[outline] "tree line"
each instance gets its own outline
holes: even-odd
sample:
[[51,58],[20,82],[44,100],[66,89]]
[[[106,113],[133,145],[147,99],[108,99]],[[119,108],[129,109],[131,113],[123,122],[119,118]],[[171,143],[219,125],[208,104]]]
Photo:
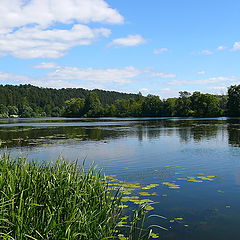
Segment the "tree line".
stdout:
[[13,116],[28,117],[55,117],[59,116],[72,117],[201,117],[240,116],[240,85],[230,86],[227,95],[215,95],[206,93],[196,92],[190,93],[186,91],[180,92],[177,98],[160,99],[160,97],[154,95],[142,96],[142,94],[130,94],[99,90],[71,89],[59,89],[41,88],[30,85],[22,85],[18,86],[6,85],[0,85],[0,117],[9,117]]

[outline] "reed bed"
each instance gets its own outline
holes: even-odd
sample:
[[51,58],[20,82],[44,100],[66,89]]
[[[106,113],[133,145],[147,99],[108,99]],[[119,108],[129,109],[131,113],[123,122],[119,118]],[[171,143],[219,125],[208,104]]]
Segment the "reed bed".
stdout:
[[118,239],[116,231],[117,226],[121,212],[119,206],[121,203],[121,193],[114,191],[109,191],[108,187],[101,173],[93,168],[86,171],[76,163],[71,163],[61,159],[53,163],[40,163],[36,161],[29,161],[25,158],[21,157],[13,159],[8,155],[4,155],[0,157],[0,239],[13,240],[25,240],[29,239],[38,240],[76,240],[93,240]]

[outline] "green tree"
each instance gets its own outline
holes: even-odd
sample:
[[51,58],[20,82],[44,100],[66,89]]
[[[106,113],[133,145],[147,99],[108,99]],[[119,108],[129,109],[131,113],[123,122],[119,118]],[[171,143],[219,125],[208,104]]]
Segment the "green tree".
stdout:
[[239,117],[240,115],[240,85],[235,85],[228,88],[228,105],[227,103],[228,108],[228,112],[230,116],[234,116]]
[[159,97],[154,95],[150,95],[150,94],[143,100],[142,107],[142,115],[148,117],[153,117],[162,116],[163,104],[163,103]]
[[[85,102],[85,100],[81,98],[73,98],[65,102],[66,108],[65,106],[65,111],[64,115],[66,116],[73,117],[79,117],[83,116],[84,112]],[[60,113],[60,107],[58,110],[58,113]]]
[[0,105],[0,118],[7,118],[9,113],[8,114],[8,109],[5,105],[1,104]]
[[168,98],[168,99],[163,101],[163,106],[164,104],[163,111],[163,116],[167,116],[172,117],[176,115],[176,98]]
[[28,118],[37,116],[35,114],[35,113],[32,108],[28,105],[23,105],[20,111],[20,116],[24,118]]
[[103,112],[103,108],[101,107],[101,103],[99,98],[96,92],[92,91],[94,92],[90,92],[85,101],[85,108],[86,116],[91,117],[100,117]]
[[18,115],[19,110],[18,109],[16,106],[8,106],[7,109],[8,107],[8,112],[10,116],[13,115]]
[[191,98],[190,100],[191,93],[190,93],[186,91],[182,91],[178,93],[180,94],[179,98],[176,101],[175,109],[176,115],[176,116],[185,117],[191,116],[192,112],[191,107]]
[[221,113],[220,104],[219,100],[215,95],[209,94],[203,94],[199,92],[194,92],[192,96],[190,97],[191,101],[191,107],[194,116],[203,117],[210,117],[219,116]]

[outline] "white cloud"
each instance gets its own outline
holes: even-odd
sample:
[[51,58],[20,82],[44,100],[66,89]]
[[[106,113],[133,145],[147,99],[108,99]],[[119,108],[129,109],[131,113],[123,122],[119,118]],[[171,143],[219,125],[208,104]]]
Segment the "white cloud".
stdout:
[[110,45],[119,46],[135,46],[140,45],[145,43],[147,41],[140,35],[129,35],[125,38],[121,38],[115,39],[108,45],[112,46]]
[[237,51],[240,50],[240,42],[235,42],[233,46],[233,50]]
[[58,69],[54,72],[49,73],[47,77],[50,79],[72,80],[77,80],[89,82],[100,83],[116,83],[121,84],[128,83],[130,82],[132,78],[136,77],[145,72],[142,70],[132,67],[119,68],[105,69],[86,68],[68,67],[63,67],[60,69]]
[[60,66],[55,63],[51,62],[43,62],[39,64],[34,66],[34,68],[43,69],[56,69],[60,67]]
[[24,27],[14,32],[9,33],[0,35],[0,55],[11,55],[20,58],[57,58],[62,56],[66,54],[66,51],[75,46],[84,45],[89,45],[94,41],[100,36],[106,37],[110,34],[110,30],[103,28],[96,29],[92,29],[87,26],[79,24],[75,24],[71,29],[67,30],[54,29],[52,30],[43,30],[37,27],[31,28]]
[[147,88],[142,88],[137,91],[142,92],[146,93],[149,92],[149,89]]
[[187,84],[191,85],[200,84],[198,85],[203,84],[213,84],[221,82],[231,82],[236,81],[240,78],[232,77],[225,77],[219,76],[221,77],[214,77],[206,79],[198,80],[176,80],[168,82],[169,85],[178,85]]
[[216,49],[220,51],[227,49],[226,48],[228,47],[224,46],[220,46]]
[[[111,33],[110,29],[102,28],[93,29],[81,23],[86,24],[92,22],[102,22],[112,24],[119,24],[124,22],[124,19],[117,10],[113,9],[103,0],[23,0],[0,0],[0,14],[1,18],[0,25],[0,56],[9,55],[20,58],[57,58],[66,54],[66,51],[75,46],[88,45],[92,43],[100,37],[108,37]],[[60,29],[59,23],[65,27]]]
[[10,73],[4,72],[0,72],[0,81],[9,81],[7,80],[14,81],[22,81],[24,82],[28,80],[29,78],[29,77],[22,75],[18,75]]
[[168,88],[162,88],[157,91],[158,96],[160,94],[161,99],[162,98],[177,97],[179,96],[179,91],[182,91],[180,90]]
[[[161,78],[171,77],[171,74],[156,72],[152,70],[148,69],[141,69],[130,66],[122,68],[91,68],[69,67],[65,67],[59,66],[52,62],[44,62],[33,67],[36,68],[50,69],[50,71],[38,77],[34,77],[18,75],[7,73],[0,73],[0,81],[5,82],[10,82],[14,84],[31,84],[36,86],[45,87],[59,88],[76,87],[80,87],[90,89],[98,88],[102,89],[111,90],[115,89],[115,90],[127,92],[131,89],[133,89],[133,85],[142,85],[142,91],[148,92],[148,88],[144,87],[149,85],[149,81],[159,80]],[[135,87],[134,88],[137,91]]]
[[222,91],[227,91],[227,87],[225,86],[215,86],[211,87],[207,87],[207,89],[211,90]]
[[145,69],[140,69],[130,66],[129,67],[119,68],[109,68],[105,69],[89,68],[67,67],[63,67],[59,68],[54,72],[48,73],[47,77],[48,79],[73,80],[77,80],[87,82],[106,84],[110,83],[114,83],[122,85],[122,84],[129,83],[139,80],[139,78],[143,78],[143,76],[148,79],[153,77],[156,78],[171,78],[177,76],[174,74],[168,73],[154,72],[153,70]]
[[207,73],[204,71],[200,71],[196,73],[199,75],[205,75]]
[[50,26],[58,22],[68,24],[74,21],[85,23],[94,22],[104,22],[114,24],[119,23],[123,23],[124,19],[117,11],[109,7],[109,5],[103,0],[35,0],[25,1],[25,5],[22,5],[23,1],[21,0],[1,0],[0,9],[0,13],[1,19],[0,24],[0,28],[10,28],[21,27],[30,24],[36,24],[42,27]]
[[156,54],[160,54],[166,52],[170,51],[169,50],[168,48],[158,48],[160,49],[155,49],[153,53]]
[[150,74],[154,77],[163,78],[175,78],[176,76],[176,74],[168,73],[156,72],[152,72],[152,74]]
[[208,50],[204,50],[200,51],[200,54],[207,55],[212,55],[214,53],[212,51]]

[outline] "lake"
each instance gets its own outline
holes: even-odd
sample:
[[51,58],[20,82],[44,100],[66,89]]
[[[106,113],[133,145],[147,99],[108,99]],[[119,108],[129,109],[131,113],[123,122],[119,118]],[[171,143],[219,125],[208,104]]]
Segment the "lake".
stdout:
[[[153,216],[147,219],[147,225],[159,225],[169,230],[167,231],[157,227],[153,227],[155,233],[160,234],[160,239],[169,240],[215,240],[238,239],[240,234],[239,224],[240,218],[240,118],[231,119],[227,118],[198,119],[188,118],[120,118],[82,119],[46,118],[42,119],[0,119],[0,142],[1,152],[10,152],[13,156],[24,155],[31,159],[54,161],[61,155],[71,161],[78,159],[80,163],[85,160],[85,164],[89,166],[94,162],[107,175],[115,175],[118,180],[143,186],[141,190],[133,193],[143,199],[150,199],[155,202],[151,205],[154,209],[150,211],[147,215],[160,215],[165,217]],[[148,189],[149,184],[157,184],[152,188]],[[130,209],[134,203],[129,203]]]

